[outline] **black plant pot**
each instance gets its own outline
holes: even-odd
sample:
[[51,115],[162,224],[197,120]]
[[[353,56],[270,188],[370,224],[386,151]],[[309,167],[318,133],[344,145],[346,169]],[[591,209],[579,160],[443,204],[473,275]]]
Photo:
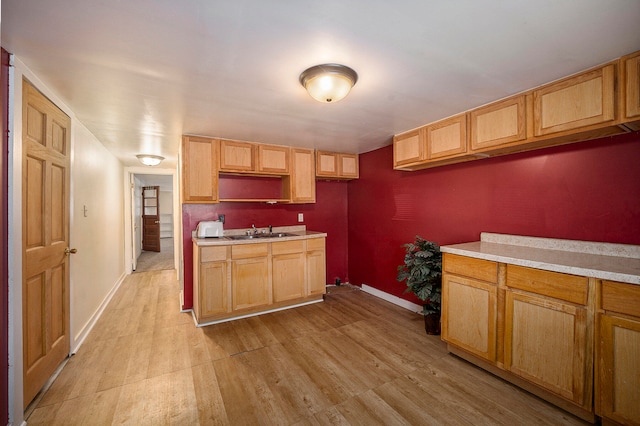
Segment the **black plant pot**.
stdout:
[[424,315],[425,329],[426,333],[430,335],[441,335],[441,325],[440,321],[441,317],[439,313],[433,313],[431,314]]

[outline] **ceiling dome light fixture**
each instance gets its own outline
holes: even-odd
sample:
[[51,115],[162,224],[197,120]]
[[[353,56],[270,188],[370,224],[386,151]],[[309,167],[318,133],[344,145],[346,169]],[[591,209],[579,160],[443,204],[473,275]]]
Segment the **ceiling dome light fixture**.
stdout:
[[136,155],[136,156],[141,163],[147,166],[156,166],[160,164],[163,159],[164,161],[164,157],[156,155],[142,154],[138,154],[140,155]]
[[300,83],[306,89],[310,96],[320,102],[327,103],[337,102],[345,97],[356,83],[358,79],[357,73],[352,69],[346,66],[338,64],[324,64],[311,67],[302,72],[299,78]]

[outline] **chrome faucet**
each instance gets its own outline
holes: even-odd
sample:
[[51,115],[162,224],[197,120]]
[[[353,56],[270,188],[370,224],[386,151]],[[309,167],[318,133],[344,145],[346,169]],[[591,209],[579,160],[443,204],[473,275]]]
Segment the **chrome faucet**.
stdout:
[[258,231],[256,227],[255,228],[255,224],[250,225],[252,226],[254,234],[258,234]]

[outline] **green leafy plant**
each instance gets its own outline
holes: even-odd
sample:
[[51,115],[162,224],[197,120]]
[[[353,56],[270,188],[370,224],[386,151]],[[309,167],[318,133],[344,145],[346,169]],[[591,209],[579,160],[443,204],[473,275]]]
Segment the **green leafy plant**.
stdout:
[[406,251],[403,264],[398,267],[397,279],[399,282],[406,281],[407,288],[404,292],[411,292],[424,302],[422,315],[435,314],[439,314],[441,309],[441,299],[442,287],[441,283],[442,271],[442,256],[439,245],[433,242],[426,240],[417,235],[414,242],[402,245]]

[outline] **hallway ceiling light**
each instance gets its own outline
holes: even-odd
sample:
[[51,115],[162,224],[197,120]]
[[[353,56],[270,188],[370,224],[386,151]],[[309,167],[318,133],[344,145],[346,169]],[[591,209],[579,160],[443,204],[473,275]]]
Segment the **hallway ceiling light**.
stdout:
[[141,163],[147,166],[155,166],[160,164],[163,159],[164,161],[164,157],[156,155],[142,154],[138,154],[140,155],[136,155],[136,156]]
[[337,102],[345,97],[356,83],[358,79],[357,73],[352,69],[346,66],[338,64],[324,64],[311,67],[302,72],[299,78],[300,83],[306,89],[310,96],[320,102],[327,103]]

